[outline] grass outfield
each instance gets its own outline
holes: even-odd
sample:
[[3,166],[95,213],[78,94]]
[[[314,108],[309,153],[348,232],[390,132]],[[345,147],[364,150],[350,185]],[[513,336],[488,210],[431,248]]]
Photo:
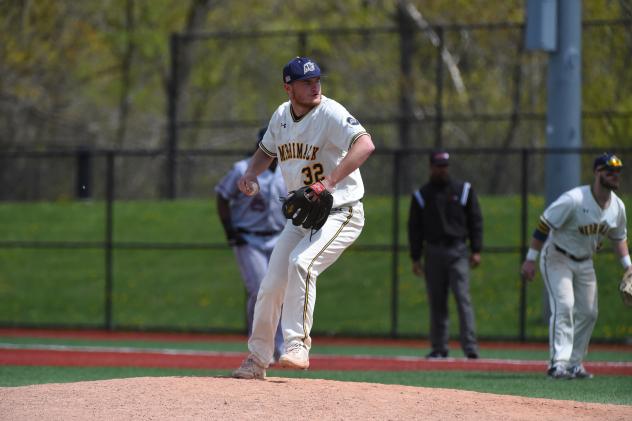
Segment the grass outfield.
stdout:
[[[215,330],[244,331],[244,290],[232,252],[225,244],[213,201],[180,200],[171,201],[116,202],[114,208],[114,241],[118,244],[138,242],[216,244],[218,248],[194,250],[118,248],[113,253],[113,326],[146,329]],[[104,253],[100,248],[76,249],[0,248],[0,323],[11,324],[104,326]],[[388,246],[393,238],[391,217],[392,205],[390,197],[366,197],[367,225],[359,240],[318,280],[318,301],[315,312],[314,334],[387,335],[391,333],[392,254],[389,250],[381,250],[375,246]],[[0,203],[0,241],[81,241],[102,242],[105,215],[103,202],[61,202],[57,203]],[[482,266],[472,272],[471,288],[479,337],[517,337],[519,333],[520,257],[517,253],[484,253]],[[401,197],[399,236],[402,251],[398,254],[397,334],[409,336],[427,335],[428,322],[427,302],[422,280],[411,275],[405,230],[409,198]],[[632,336],[632,312],[624,311],[617,289],[621,268],[612,253],[602,253],[596,260],[599,288],[600,313],[593,339],[623,341]],[[519,197],[482,197],[486,247],[519,246]],[[542,319],[543,285],[540,277],[527,288],[526,334],[529,339],[545,340],[548,328]],[[542,207],[542,198],[533,197],[530,202],[530,219],[534,223]],[[458,319],[451,301],[451,335],[458,335]]]

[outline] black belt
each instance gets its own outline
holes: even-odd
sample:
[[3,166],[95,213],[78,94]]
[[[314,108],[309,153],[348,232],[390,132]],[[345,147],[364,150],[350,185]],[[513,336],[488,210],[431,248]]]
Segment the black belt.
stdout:
[[573,255],[568,252],[560,247],[554,244],[555,249],[559,252],[570,258],[572,260],[578,262],[582,262],[587,260],[591,258],[589,257],[591,256],[587,257],[580,258]]
[[236,231],[240,233],[251,234],[249,235],[260,236],[269,236],[276,235],[280,233],[280,231],[271,230],[269,231],[252,231],[241,228],[237,228]]

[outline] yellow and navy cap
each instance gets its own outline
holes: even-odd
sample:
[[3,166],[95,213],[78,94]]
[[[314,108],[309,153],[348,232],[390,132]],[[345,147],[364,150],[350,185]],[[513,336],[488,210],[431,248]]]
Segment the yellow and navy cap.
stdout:
[[593,170],[601,169],[621,169],[623,166],[622,160],[612,153],[604,153],[596,158],[594,161]]

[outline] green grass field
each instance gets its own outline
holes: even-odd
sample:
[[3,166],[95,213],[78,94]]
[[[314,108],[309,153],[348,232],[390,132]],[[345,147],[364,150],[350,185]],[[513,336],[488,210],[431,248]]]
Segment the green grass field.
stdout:
[[[114,208],[114,242],[119,245],[141,242],[161,243],[213,244],[218,247],[190,249],[168,249],[116,248],[113,254],[113,326],[147,329],[220,330],[244,331],[244,291],[232,251],[226,247],[213,200],[115,202]],[[0,248],[0,324],[15,324],[104,326],[105,267],[103,250],[95,247],[87,249]],[[391,197],[368,197],[365,201],[367,220],[366,227],[358,242],[347,251],[335,265],[319,278],[314,334],[390,335],[392,326],[393,256],[389,246],[393,236]],[[105,204],[100,202],[61,202],[57,203],[0,203],[0,241],[88,241],[98,243],[104,240]],[[501,253],[484,252],[482,266],[472,272],[471,290],[476,313],[478,333],[482,337],[517,337],[519,333],[520,280],[518,273],[521,257],[517,252]],[[397,334],[422,337],[427,332],[428,312],[423,282],[411,274],[405,233],[409,198],[402,197],[400,206],[397,302]],[[611,252],[603,252],[595,259],[599,282],[600,313],[593,339],[623,341],[632,336],[632,312],[625,311],[617,291],[621,268]],[[520,235],[520,202],[518,197],[481,197],[484,216],[486,247],[518,247]],[[530,339],[545,340],[548,326],[542,321],[543,285],[539,277],[527,289],[526,335]],[[530,220],[534,223],[542,208],[542,199],[534,196],[530,202]],[[451,331],[454,337],[459,330],[453,305]]]

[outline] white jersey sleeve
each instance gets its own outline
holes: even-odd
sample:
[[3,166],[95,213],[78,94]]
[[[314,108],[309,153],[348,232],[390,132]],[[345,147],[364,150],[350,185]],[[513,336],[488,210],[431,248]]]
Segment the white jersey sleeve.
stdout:
[[331,117],[327,125],[328,135],[332,143],[338,147],[342,151],[348,151],[358,137],[367,133],[361,124],[339,103],[331,101],[329,109]]
[[572,211],[575,206],[575,201],[573,196],[568,191],[556,199],[543,213],[542,218],[550,228],[555,230],[559,229],[564,225],[568,218],[572,216]]
[[285,104],[282,104],[274,113],[270,119],[267,129],[262,139],[259,144],[259,148],[265,153],[269,156],[275,158],[277,157],[277,149],[275,139],[278,139],[280,135],[279,130],[282,126],[282,121],[284,112]]

